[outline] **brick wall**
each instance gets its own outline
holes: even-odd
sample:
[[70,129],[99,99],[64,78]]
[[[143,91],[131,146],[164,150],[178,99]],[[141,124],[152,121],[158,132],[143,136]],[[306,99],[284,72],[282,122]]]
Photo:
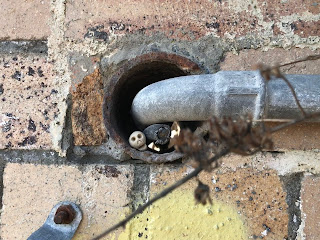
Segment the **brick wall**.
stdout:
[[[25,239],[42,225],[51,209],[57,202],[67,200],[78,203],[83,213],[83,220],[74,239],[88,239],[110,226],[162,189],[192,170],[191,166],[176,162],[164,164],[151,164],[137,159],[147,156],[131,152],[122,136],[128,133],[118,134],[112,123],[117,122],[119,128],[126,126],[125,114],[115,118],[109,113],[108,103],[114,101],[113,91],[129,93],[141,79],[134,78],[136,82],[130,85],[131,73],[144,64],[166,78],[187,73],[213,73],[219,70],[250,70],[258,61],[268,64],[287,62],[313,54],[320,54],[320,1],[285,0],[281,1],[244,0],[154,1],[93,0],[89,1],[62,0],[48,1],[0,1],[0,151],[1,239]],[[204,173],[199,177],[211,187],[213,206],[194,205],[192,193],[196,183],[190,182],[152,207],[139,218],[134,219],[126,230],[120,229],[105,239],[302,239],[317,239],[319,235],[320,141],[320,123],[302,123],[275,134],[275,151],[261,153],[248,157],[230,155],[224,158],[219,169],[211,173]],[[320,74],[319,60],[285,68],[283,72],[291,74]],[[122,106],[117,104],[114,111],[122,111]],[[167,62],[177,67],[169,70]],[[106,121],[109,115],[111,122]]]

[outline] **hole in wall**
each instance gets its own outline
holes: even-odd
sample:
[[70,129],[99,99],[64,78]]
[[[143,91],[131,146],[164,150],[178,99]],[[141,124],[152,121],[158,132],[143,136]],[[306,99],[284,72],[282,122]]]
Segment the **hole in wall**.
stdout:
[[[120,136],[125,139],[128,139],[130,135],[133,131],[140,130],[144,130],[138,127],[134,122],[130,111],[132,102],[137,93],[142,89],[147,86],[153,83],[166,79],[186,75],[180,68],[175,65],[171,63],[156,61],[153,62],[140,64],[133,68],[128,71],[128,73],[123,76],[121,80],[123,83],[115,93],[116,97],[114,101],[115,106],[114,111],[115,122],[116,128]],[[122,107],[115,107],[120,105]]]
[[[124,148],[125,152],[129,154],[132,158],[139,159],[149,162],[163,162],[177,159],[182,157],[180,153],[176,153],[173,149],[159,153],[149,150],[142,152],[135,149],[131,148],[128,142],[128,138],[133,131],[143,130],[136,125],[131,115],[131,104],[136,94],[145,87],[151,84],[165,79],[193,74],[199,74],[203,72],[198,65],[186,58],[173,54],[157,52],[140,56],[120,66],[118,71],[111,77],[109,84],[107,84],[104,105],[104,117],[106,126],[109,131],[112,138]],[[184,122],[183,125],[192,128],[198,123],[188,123]]]

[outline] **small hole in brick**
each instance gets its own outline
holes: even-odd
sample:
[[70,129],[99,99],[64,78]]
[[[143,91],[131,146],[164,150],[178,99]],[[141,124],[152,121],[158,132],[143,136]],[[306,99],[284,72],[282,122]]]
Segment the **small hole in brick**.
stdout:
[[[106,95],[104,110],[106,126],[111,130],[111,137],[119,143],[132,154],[139,159],[152,158],[152,156],[147,152],[159,153],[150,149],[144,153],[146,155],[138,155],[134,153],[136,150],[131,148],[128,141],[132,132],[137,131],[144,131],[134,121],[131,115],[131,107],[133,99],[140,90],[153,83],[163,80],[175,77],[184,76],[193,73],[198,73],[202,71],[196,64],[185,58],[179,56],[162,53],[154,53],[144,55],[130,61],[126,64],[120,66],[119,71],[114,74],[111,78],[109,86],[105,89],[113,89],[110,93]],[[180,123],[184,126],[189,126],[193,131],[196,127],[197,123],[192,122],[190,123]],[[175,149],[171,148],[170,150],[161,151],[160,153],[171,153]],[[141,136],[137,135],[136,138],[140,138]],[[171,126],[172,123],[166,123]]]
[[[154,61],[139,64],[128,71],[119,81],[123,83],[119,87],[115,99],[113,107],[114,111],[113,114],[117,131],[122,138],[128,141],[129,136],[133,131],[142,130],[134,122],[130,112],[133,99],[138,92],[146,86],[159,81],[170,78],[187,75],[186,73],[174,64],[160,61]],[[142,137],[139,133],[136,138],[140,138]],[[130,140],[135,141],[135,138]],[[172,151],[173,149],[169,150]]]
[[155,82],[174,77],[186,75],[180,68],[173,64],[164,62],[154,61],[153,62],[147,63],[139,64],[128,71],[120,80],[123,84],[119,86],[119,90],[114,102],[115,109],[114,116],[116,121],[115,122],[118,129],[119,135],[123,138],[127,140],[132,132],[137,130],[141,130],[136,125],[131,115],[131,106],[133,99],[138,92],[145,87]]

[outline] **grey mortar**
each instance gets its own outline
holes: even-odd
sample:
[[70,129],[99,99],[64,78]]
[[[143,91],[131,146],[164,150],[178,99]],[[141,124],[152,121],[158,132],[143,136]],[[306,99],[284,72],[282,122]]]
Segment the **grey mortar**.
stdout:
[[149,197],[150,171],[150,165],[140,164],[136,164],[134,167],[134,176],[133,187],[131,192],[132,206],[133,211],[137,209],[139,206],[147,201]]
[[48,52],[47,41],[43,41],[39,40],[41,41],[0,41],[0,53],[3,54],[28,54],[32,53],[37,54],[47,54]]
[[[286,197],[286,201],[288,205],[288,213],[289,217],[288,230],[288,239],[296,239],[297,235],[297,232],[301,223],[301,215],[300,206],[295,204],[300,202],[301,182],[303,175],[303,173],[295,173],[289,175],[283,176],[279,176],[282,181],[287,194]],[[296,220],[294,222],[294,216],[296,216]]]

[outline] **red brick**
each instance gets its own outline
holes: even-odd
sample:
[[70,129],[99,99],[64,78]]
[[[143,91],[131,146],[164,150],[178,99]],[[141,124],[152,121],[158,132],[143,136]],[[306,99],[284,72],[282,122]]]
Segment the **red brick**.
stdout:
[[50,35],[50,30],[48,25],[48,21],[50,18],[50,1],[46,0],[38,0],[34,1],[0,1],[0,39],[12,39],[10,40],[19,39],[45,39]]
[[257,7],[260,8],[265,21],[278,21],[281,17],[293,15],[291,14],[298,14],[302,15],[306,13],[318,14],[320,11],[320,4],[313,4],[317,2],[313,1],[295,0],[270,0],[266,1],[262,0],[257,0],[258,4]]
[[55,76],[52,69],[52,64],[47,61],[46,56],[39,56],[35,55],[26,57],[14,55],[8,56],[0,56],[0,73],[1,71],[0,83],[1,88],[0,95],[0,128],[0,149],[6,148],[21,149],[50,149],[52,146],[50,131],[50,124],[59,112],[56,103],[58,92],[55,85]]
[[[287,50],[280,48],[277,48],[266,51],[259,49],[256,50],[252,49],[247,49],[243,50],[237,55],[231,53],[227,53],[224,59],[220,64],[221,70],[253,70],[258,63],[263,63],[263,64],[272,66],[278,63],[280,64],[292,62],[296,60],[304,58],[310,55],[320,54],[320,50],[314,51],[307,49],[294,48]],[[289,74],[320,74],[319,64],[319,60],[315,61],[310,61],[299,63],[286,67],[281,68],[284,73]]]
[[[302,37],[317,36],[319,35],[318,31],[317,31],[319,23],[316,21],[310,21],[306,22],[301,20],[301,18],[309,18],[310,14],[320,14],[320,4],[313,1],[296,0],[272,0],[266,1],[262,0],[258,0],[257,6],[260,10],[263,17],[264,23],[273,23],[273,35],[281,35],[286,34],[280,30],[279,26],[291,30],[296,34]],[[288,17],[288,19],[285,18]]]
[[[71,1],[67,3],[66,23],[67,27],[66,37],[82,40],[84,36],[89,37],[94,36],[103,40],[107,39],[110,32],[119,34],[134,32],[142,32],[147,34],[151,34],[157,32],[161,32],[172,38],[196,39],[212,32],[222,37],[226,34],[233,36],[243,36],[247,34],[260,34],[267,30],[268,31],[272,30],[271,25],[282,24],[282,17],[297,14],[303,16],[310,12],[314,14],[319,13],[319,6],[302,0],[298,3],[292,0],[284,1],[277,0],[267,1],[258,0],[257,4],[246,1],[212,1],[202,0],[194,2],[195,1],[148,1],[144,0],[134,1],[122,1],[95,0],[90,2],[80,1]],[[299,31],[311,34],[316,34],[315,30],[312,31],[308,30],[308,26],[300,26]],[[316,22],[310,22],[310,27],[313,23],[316,28]],[[263,20],[261,22],[261,13]]]
[[302,185],[301,197],[302,205],[302,215],[304,218],[304,227],[303,232],[306,240],[315,240],[319,239],[320,231],[320,214],[319,216],[320,208],[320,178],[315,176],[308,176],[303,179]]
[[200,0],[196,2],[184,1],[163,1],[159,2],[155,1],[121,1],[113,2],[105,0],[101,1],[95,0],[90,2],[80,1],[72,1],[67,3],[67,12],[66,17],[67,29],[66,36],[71,38],[82,39],[90,30],[94,36],[94,31],[102,32],[103,34],[111,32],[117,33],[140,32],[149,33],[162,32],[171,37],[191,39],[204,36],[209,32],[213,31],[222,36],[227,33],[239,36],[251,32],[255,31],[256,27],[257,16],[253,16],[247,9],[233,10],[233,6],[225,2]]
[[[272,138],[274,142],[274,150],[307,150],[320,149],[320,123],[301,123],[284,129],[273,134]],[[269,123],[267,127],[274,127],[280,123]]]
[[300,21],[302,20],[291,23],[291,26],[294,31],[294,33],[302,37],[304,37],[306,38],[310,36],[319,36],[320,34],[320,29],[319,24],[320,26],[320,20],[318,21]]

